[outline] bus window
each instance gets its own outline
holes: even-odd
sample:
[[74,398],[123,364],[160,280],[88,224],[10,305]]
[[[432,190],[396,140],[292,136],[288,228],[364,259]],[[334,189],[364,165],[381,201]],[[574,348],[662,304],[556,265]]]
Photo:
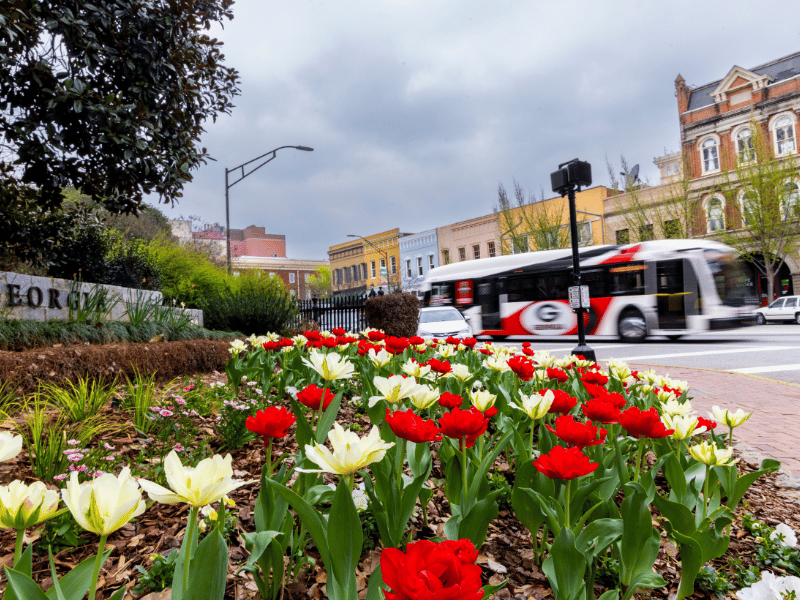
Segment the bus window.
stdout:
[[535,279],[529,275],[524,276],[509,277],[507,281],[507,286],[508,302],[531,302],[537,299],[534,291]]
[[607,281],[608,283],[607,270],[603,269],[587,269],[581,271],[581,284],[589,286],[589,294],[590,298],[598,298],[608,296]]
[[609,270],[609,295],[613,296],[632,295],[641,295],[645,293],[644,273],[647,265],[633,263],[617,267],[611,267]]
[[536,300],[568,300],[568,288],[572,280],[572,272],[563,271],[550,274],[541,274],[536,276],[536,282],[535,286],[536,294]]

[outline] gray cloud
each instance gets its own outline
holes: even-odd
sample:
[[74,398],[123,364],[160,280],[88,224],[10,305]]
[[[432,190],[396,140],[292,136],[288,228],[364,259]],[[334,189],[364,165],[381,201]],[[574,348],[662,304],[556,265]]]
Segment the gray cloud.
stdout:
[[[549,174],[561,162],[577,157],[592,162],[595,184],[608,184],[605,156],[618,166],[620,152],[652,179],[658,178],[651,159],[679,147],[678,117],[673,82],[679,71],[689,83],[701,85],[723,77],[734,64],[749,68],[799,50],[800,37],[791,19],[774,18],[764,28],[764,6],[748,2],[603,2],[580,1],[559,3],[407,0],[269,3],[241,0],[234,8],[236,19],[217,35],[226,42],[227,63],[240,69],[244,83],[233,113],[208,124],[202,143],[218,161],[198,170],[179,205],[166,211],[172,216],[198,214],[208,222],[224,222],[224,167],[232,167],[282,144],[314,146],[314,153],[283,149],[275,160],[231,189],[231,226],[264,225],[269,232],[286,234],[288,255],[298,258],[324,258],[330,245],[344,241],[347,233],[364,235],[395,227],[411,233],[490,213],[499,181],[509,186],[513,177],[532,192],[549,191]],[[793,1],[770,3],[771,14],[793,14]]]

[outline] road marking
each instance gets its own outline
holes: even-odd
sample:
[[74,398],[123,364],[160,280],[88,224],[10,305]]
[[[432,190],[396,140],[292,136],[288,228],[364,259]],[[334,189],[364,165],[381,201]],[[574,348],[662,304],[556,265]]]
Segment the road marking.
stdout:
[[766,347],[754,347],[725,350],[717,350],[693,352],[685,352],[651,355],[644,355],[620,358],[618,360],[634,362],[639,362],[643,360],[679,357],[732,354],[773,351],[791,350],[800,349],[800,346],[768,346]]
[[[592,345],[589,347],[593,350],[612,349],[628,347],[632,347],[636,345],[632,344],[610,344],[608,345]],[[556,352],[563,351],[568,353],[571,353],[574,348],[556,348],[544,350],[551,353]]]
[[728,372],[747,374],[765,373],[783,371],[793,371],[800,370],[800,364],[793,364],[791,365],[770,366],[762,367],[753,367],[738,369],[732,369]]

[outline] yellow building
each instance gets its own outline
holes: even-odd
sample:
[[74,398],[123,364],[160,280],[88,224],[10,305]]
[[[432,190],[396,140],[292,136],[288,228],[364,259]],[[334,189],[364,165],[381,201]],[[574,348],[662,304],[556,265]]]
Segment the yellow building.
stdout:
[[[571,243],[569,221],[569,205],[567,197],[553,197],[518,206],[511,206],[496,213],[502,254],[508,254],[568,247]],[[604,200],[614,192],[605,186],[597,186],[576,193],[575,198],[579,246],[586,246],[613,243],[605,239],[604,222]]]
[[331,266],[332,287],[334,294],[339,295],[350,293],[368,293],[382,289],[386,294],[400,288],[400,255],[399,238],[410,234],[399,232],[399,228],[390,230],[363,237],[354,237],[352,240],[329,247],[329,255]]

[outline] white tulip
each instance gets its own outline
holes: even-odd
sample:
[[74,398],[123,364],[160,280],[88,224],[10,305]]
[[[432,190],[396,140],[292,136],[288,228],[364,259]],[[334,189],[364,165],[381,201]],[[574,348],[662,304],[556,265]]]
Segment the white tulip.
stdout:
[[0,486],[0,528],[25,529],[32,527],[49,519],[57,513],[60,500],[59,491],[47,489],[42,482],[37,481],[28,486],[21,481],[15,480],[6,486]]
[[195,468],[183,466],[177,454],[173,449],[164,460],[164,472],[170,489],[145,479],[138,480],[141,486],[151,499],[157,502],[169,504],[184,502],[196,507],[201,507],[218,501],[232,491],[244,485],[255,482],[255,480],[243,480],[233,479],[232,458],[230,454],[225,456],[215,455],[201,461]]
[[324,446],[317,444],[305,446],[306,456],[321,468],[313,470],[296,469],[303,472],[325,472],[343,475],[350,475],[370,464],[382,460],[387,450],[395,444],[384,442],[380,437],[380,433],[378,427],[373,427],[369,434],[363,438],[359,438],[355,432],[344,430],[338,423],[334,423],[334,428],[327,434],[334,452]]
[[22,436],[13,434],[9,432],[4,431],[0,433],[0,462],[3,462],[15,457],[21,452],[23,443]]
[[87,530],[102,536],[106,536],[119,529],[132,519],[142,514],[146,508],[139,486],[130,475],[130,468],[124,467],[118,476],[107,473],[89,482],[79,483],[77,472],[73,471],[66,486],[62,491],[62,497],[66,506],[80,526]]

